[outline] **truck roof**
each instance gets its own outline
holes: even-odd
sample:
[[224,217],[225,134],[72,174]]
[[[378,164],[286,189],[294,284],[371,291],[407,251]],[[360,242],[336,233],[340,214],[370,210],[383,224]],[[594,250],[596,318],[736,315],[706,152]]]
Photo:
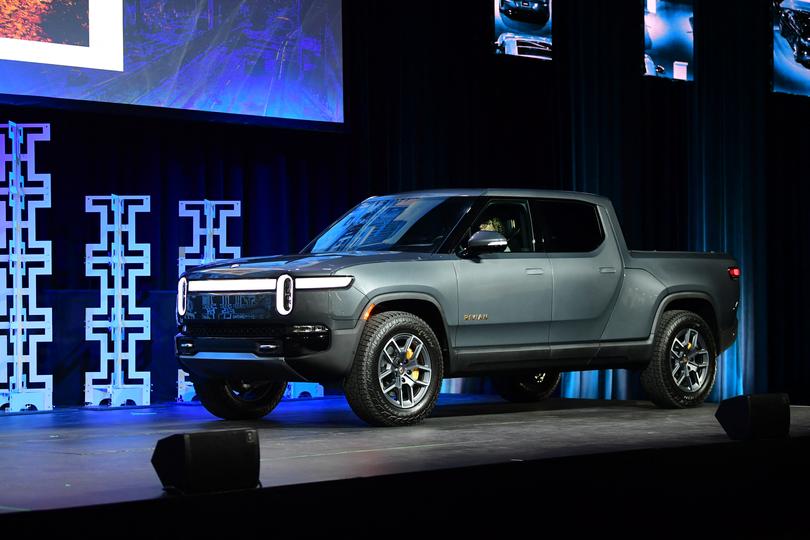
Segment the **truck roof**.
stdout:
[[579,200],[602,205],[609,205],[611,201],[606,197],[589,193],[572,191],[504,188],[483,188],[479,189],[444,189],[424,190],[391,194],[390,196],[426,197],[447,196],[467,196],[476,197],[480,196],[497,197],[546,198]]

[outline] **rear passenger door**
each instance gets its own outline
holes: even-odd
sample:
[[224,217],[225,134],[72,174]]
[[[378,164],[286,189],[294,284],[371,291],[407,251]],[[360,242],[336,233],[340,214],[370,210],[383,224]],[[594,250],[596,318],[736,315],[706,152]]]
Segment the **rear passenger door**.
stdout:
[[[539,228],[536,232],[548,257],[553,277],[552,319],[549,336],[550,346],[580,343],[594,343],[593,350],[577,350],[574,356],[588,356],[596,351],[596,347],[609,318],[621,281],[622,273],[622,262],[616,243],[598,206],[588,202],[563,199],[538,199],[531,202],[533,218]],[[562,357],[566,355],[564,349],[552,350],[552,357]]]

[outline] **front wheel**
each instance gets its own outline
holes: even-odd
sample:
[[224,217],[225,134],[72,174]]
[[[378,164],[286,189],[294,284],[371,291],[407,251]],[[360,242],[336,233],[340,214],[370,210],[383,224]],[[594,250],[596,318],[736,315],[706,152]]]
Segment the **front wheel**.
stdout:
[[641,382],[651,401],[662,408],[684,408],[699,405],[707,398],[714,385],[717,368],[717,350],[712,330],[702,318],[693,312],[678,310],[663,313],[656,334],[651,361],[641,374]]
[[259,419],[270,413],[278,404],[282,398],[286,389],[287,381],[278,379],[263,381],[235,381],[208,379],[195,377],[193,381],[198,398],[204,407],[211,413],[220,418],[228,420],[248,420]]
[[437,400],[443,374],[443,365],[441,348],[434,332],[424,320],[408,312],[391,311],[379,313],[369,318],[363,332],[352,368],[344,383],[346,398],[354,412],[363,420],[374,426],[402,426],[415,424],[422,421],[432,410]]

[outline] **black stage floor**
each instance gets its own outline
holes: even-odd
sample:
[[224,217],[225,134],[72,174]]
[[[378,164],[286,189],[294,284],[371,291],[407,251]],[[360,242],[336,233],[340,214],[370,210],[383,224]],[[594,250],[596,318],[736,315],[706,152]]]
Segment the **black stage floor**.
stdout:
[[[161,502],[177,505],[190,500],[224,509],[230,504],[226,499],[200,499],[165,496],[149,461],[157,440],[174,433],[249,426],[260,431],[262,490],[246,492],[269,498],[285,493],[285,500],[322,501],[327,493],[353,493],[358,501],[380,490],[387,497],[411,499],[419,493],[444,493],[470,512],[485,511],[523,493],[538,502],[557,492],[556,506],[567,500],[586,511],[616,506],[618,496],[644,504],[647,497],[662,497],[662,512],[688,515],[689,506],[719,505],[718,496],[741,495],[739,488],[748,486],[758,498],[765,489],[791,490],[807,473],[810,445],[810,407],[791,407],[791,440],[754,443],[731,443],[713,416],[717,405],[709,404],[690,410],[661,410],[644,401],[601,401],[556,399],[537,405],[514,405],[489,396],[443,396],[432,417],[417,427],[389,429],[369,428],[355,417],[342,397],[283,402],[270,416],[256,422],[225,422],[214,419],[199,405],[172,405],[110,410],[69,409],[49,413],[0,416],[0,510],[9,518],[38,515],[36,510],[61,509],[137,501],[142,512]],[[807,484],[797,496],[808,498]],[[458,502],[469,495],[471,506]],[[597,501],[612,499],[608,507]],[[128,508],[112,505],[99,509]]]

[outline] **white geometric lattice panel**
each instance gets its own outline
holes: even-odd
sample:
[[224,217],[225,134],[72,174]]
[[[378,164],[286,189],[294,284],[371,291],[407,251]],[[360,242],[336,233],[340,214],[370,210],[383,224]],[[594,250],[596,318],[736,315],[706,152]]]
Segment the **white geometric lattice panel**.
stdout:
[[227,245],[227,227],[229,218],[241,216],[241,201],[216,201],[203,200],[199,201],[179,201],[179,216],[192,218],[192,246],[183,246],[179,248],[178,275],[182,275],[188,268],[224,259],[240,258],[241,247]]
[[136,241],[136,214],[150,211],[150,197],[146,196],[112,196],[86,197],[86,212],[100,214],[100,241],[86,246],[85,272],[87,276],[100,278],[100,307],[86,309],[86,339],[100,341],[100,371],[85,374],[85,402],[89,405],[149,405],[151,388],[150,373],[136,371],[136,342],[150,340],[150,309],[136,306],[136,279],[150,275],[150,244]]
[[51,242],[38,239],[36,227],[37,211],[51,206],[51,178],[49,174],[38,173],[36,166],[36,143],[50,141],[50,124],[17,124],[10,122],[0,126],[0,158],[3,168],[0,178],[0,278],[3,288],[0,298],[0,408],[11,411],[52,409],[52,375],[39,375],[37,363],[38,343],[52,341],[52,309],[37,306],[37,277],[51,274]]
[[[192,246],[183,246],[179,247],[178,276],[183,274],[187,269],[219,260],[239,258],[241,254],[241,248],[237,246],[227,246],[227,232],[228,218],[241,217],[241,201],[218,201],[201,200],[197,201],[179,201],[179,216],[192,218]],[[177,392],[177,401],[188,402],[192,401],[196,393],[193,384],[188,378],[188,373],[178,368]]]

